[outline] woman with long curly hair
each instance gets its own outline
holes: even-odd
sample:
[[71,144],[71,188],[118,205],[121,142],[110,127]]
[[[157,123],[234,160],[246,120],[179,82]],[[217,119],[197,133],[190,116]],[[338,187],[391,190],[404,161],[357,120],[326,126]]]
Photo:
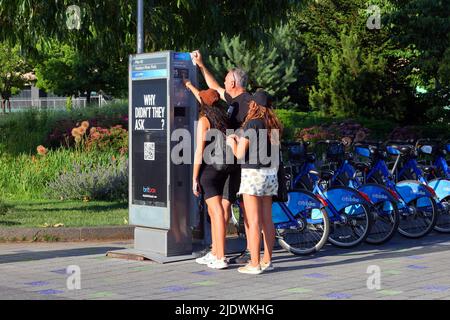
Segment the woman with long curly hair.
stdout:
[[228,119],[225,112],[218,104],[220,98],[219,93],[215,90],[211,89],[199,91],[190,81],[185,81],[185,85],[194,95],[201,104],[196,136],[196,146],[193,169],[193,178],[192,189],[195,196],[199,196],[203,194],[211,221],[212,249],[205,256],[195,259],[197,263],[206,265],[211,268],[218,269],[223,269],[229,267],[225,257],[225,248],[226,226],[228,219],[228,212],[222,200],[225,200],[224,191],[225,184],[228,174],[227,170],[221,170],[205,161],[206,155],[206,147],[215,142],[216,136],[214,140],[208,141],[208,138],[213,132],[225,135],[228,127]]
[[[240,273],[259,274],[265,271],[273,270],[272,259],[272,252],[275,240],[275,229],[272,220],[272,197],[278,194],[278,181],[277,177],[279,157],[279,149],[282,126],[272,109],[270,99],[264,91],[258,90],[253,96],[249,106],[249,112],[242,126],[244,132],[242,136],[230,135],[227,139],[227,143],[232,149],[237,159],[246,159],[242,166],[239,194],[243,196],[245,211],[246,232],[251,259],[247,265],[238,269]],[[261,229],[263,234],[264,242],[264,254],[261,261],[260,256]]]

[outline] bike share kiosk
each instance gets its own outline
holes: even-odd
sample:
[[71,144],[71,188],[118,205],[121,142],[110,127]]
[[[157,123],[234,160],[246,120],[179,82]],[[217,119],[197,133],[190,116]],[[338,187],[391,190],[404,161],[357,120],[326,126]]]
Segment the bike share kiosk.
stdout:
[[[190,54],[170,51],[130,55],[129,65],[129,225],[135,225],[134,238],[134,250],[126,250],[128,255],[136,255],[154,260],[183,255],[192,255],[192,230],[193,220],[198,211],[197,202],[191,191],[192,167],[194,148],[194,123],[198,117],[198,105],[194,95],[184,87],[183,78],[189,79],[192,83],[197,84],[197,71],[192,62]],[[186,163],[172,160],[171,155],[175,145],[180,145],[180,140],[185,149],[175,155],[183,156],[183,152],[189,152]],[[172,137],[176,141],[171,141],[172,133],[178,129],[189,130],[191,137],[187,139]]]

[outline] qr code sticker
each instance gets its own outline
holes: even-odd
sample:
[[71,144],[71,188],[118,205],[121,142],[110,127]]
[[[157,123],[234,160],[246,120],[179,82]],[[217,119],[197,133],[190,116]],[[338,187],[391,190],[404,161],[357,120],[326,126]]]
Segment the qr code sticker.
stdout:
[[144,142],[144,160],[148,160],[152,161],[155,160],[155,143],[153,142]]

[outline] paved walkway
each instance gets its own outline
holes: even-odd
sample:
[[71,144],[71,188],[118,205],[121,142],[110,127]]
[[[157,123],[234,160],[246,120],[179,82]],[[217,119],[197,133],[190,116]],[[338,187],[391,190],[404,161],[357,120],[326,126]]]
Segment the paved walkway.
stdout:
[[[256,276],[239,274],[234,266],[226,270],[213,270],[190,261],[165,264],[121,260],[104,257],[108,250],[133,247],[131,242],[97,243],[32,243],[0,244],[0,299],[226,299],[401,299],[450,299],[450,235],[432,234],[423,239],[413,241],[396,236],[390,243],[380,247],[363,245],[355,249],[345,250],[328,245],[320,253],[308,258],[294,256],[280,249],[275,251],[274,260],[276,270]],[[68,290],[66,268],[71,265],[79,265],[81,273],[81,290]],[[369,289],[367,283],[370,276],[373,281],[369,283],[376,287],[375,274],[366,272],[380,269],[380,289]]]

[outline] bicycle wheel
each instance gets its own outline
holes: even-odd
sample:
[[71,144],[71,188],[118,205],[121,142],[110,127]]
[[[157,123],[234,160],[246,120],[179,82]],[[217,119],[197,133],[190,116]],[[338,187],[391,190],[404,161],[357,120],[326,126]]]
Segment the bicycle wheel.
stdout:
[[276,233],[280,246],[291,253],[298,255],[309,255],[320,250],[326,242],[329,234],[330,228],[329,220],[327,212],[323,209],[312,209],[305,212],[298,213],[296,217],[297,221],[296,225],[292,225],[288,228],[282,229],[276,227]]
[[434,228],[437,231],[443,233],[450,233],[450,196],[448,196],[442,200],[441,203],[443,206],[442,210],[439,212],[436,224]]
[[388,241],[393,237],[396,232],[398,228],[400,218],[398,209],[397,204],[391,201],[387,200],[388,201],[382,201],[378,203],[373,205],[372,210],[373,219],[373,223],[369,233],[365,241],[371,244],[382,244]]
[[438,215],[437,207],[434,199],[430,197],[425,196],[417,199],[412,200],[406,204],[411,208],[410,212],[400,214],[400,220],[398,230],[400,234],[406,237],[411,238],[419,238],[424,236],[431,232],[436,224]]
[[329,237],[329,241],[334,245],[343,248],[348,248],[356,246],[366,239],[371,229],[373,217],[372,216],[371,211],[367,205],[363,204],[352,204],[340,210],[337,215],[333,215],[331,219],[331,227]]

